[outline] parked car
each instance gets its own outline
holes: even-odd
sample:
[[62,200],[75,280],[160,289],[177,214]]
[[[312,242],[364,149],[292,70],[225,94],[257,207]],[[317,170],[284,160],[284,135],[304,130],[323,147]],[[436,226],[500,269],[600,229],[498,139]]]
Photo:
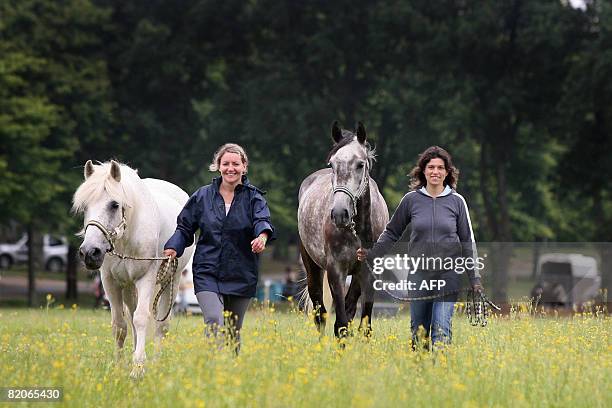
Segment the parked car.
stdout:
[[[43,262],[46,269],[52,272],[59,272],[63,271],[67,263],[68,245],[66,238],[45,234],[43,237]],[[26,234],[14,243],[0,243],[0,269],[9,269],[13,264],[26,263],[28,260],[28,238]]]

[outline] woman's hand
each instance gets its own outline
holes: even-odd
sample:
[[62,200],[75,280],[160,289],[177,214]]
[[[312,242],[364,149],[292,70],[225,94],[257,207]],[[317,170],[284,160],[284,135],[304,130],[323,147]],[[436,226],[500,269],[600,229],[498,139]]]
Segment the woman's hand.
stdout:
[[474,293],[479,293],[484,291],[482,290],[484,290],[482,285],[479,281],[472,283],[472,289]]
[[265,250],[268,237],[269,236],[265,233],[261,233],[258,237],[251,241],[252,252],[257,254],[263,252],[263,250]]
[[167,257],[170,257],[170,260],[174,259],[177,255],[177,253],[174,249],[168,248],[163,251],[163,255]]
[[357,258],[359,261],[363,261],[365,260],[367,256],[368,250],[364,248],[359,248],[357,251]]

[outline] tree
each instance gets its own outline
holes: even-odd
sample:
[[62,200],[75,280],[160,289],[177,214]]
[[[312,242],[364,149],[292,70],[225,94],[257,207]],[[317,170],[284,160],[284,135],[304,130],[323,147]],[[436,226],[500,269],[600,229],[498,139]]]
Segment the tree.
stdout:
[[74,172],[73,161],[80,147],[103,140],[105,129],[111,115],[106,66],[98,51],[101,41],[100,33],[106,28],[108,12],[87,1],[73,1],[58,3],[36,0],[3,2],[0,6],[0,13],[3,17],[0,44],[0,135],[2,139],[0,150],[0,177],[3,181],[0,191],[0,216],[3,220],[14,219],[27,225],[30,236],[31,260],[29,265],[30,287],[29,304],[34,304],[34,271],[42,266],[40,262],[42,249],[40,231],[66,226],[72,222],[69,214],[70,198],[80,178],[80,172]]

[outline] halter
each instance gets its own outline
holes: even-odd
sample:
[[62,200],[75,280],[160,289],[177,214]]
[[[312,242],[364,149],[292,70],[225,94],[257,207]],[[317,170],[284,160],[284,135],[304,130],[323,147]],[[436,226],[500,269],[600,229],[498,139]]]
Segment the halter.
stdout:
[[350,228],[355,234],[355,230],[354,228],[355,224],[353,219],[357,213],[357,202],[359,198],[361,198],[368,189],[369,185],[369,164],[367,159],[363,168],[363,173],[360,184],[356,192],[354,194],[347,186],[334,186],[333,191],[334,196],[337,192],[341,192],[345,194],[350,198],[353,209],[351,219]]
[[86,223],[84,233],[90,225],[97,227],[103,234],[105,238],[110,245],[110,249],[106,252],[114,253],[114,244],[117,237],[121,231],[122,228],[124,234],[127,227],[127,225],[124,211],[122,208],[122,218],[120,223],[113,229],[109,231],[103,224],[96,220],[91,220]]

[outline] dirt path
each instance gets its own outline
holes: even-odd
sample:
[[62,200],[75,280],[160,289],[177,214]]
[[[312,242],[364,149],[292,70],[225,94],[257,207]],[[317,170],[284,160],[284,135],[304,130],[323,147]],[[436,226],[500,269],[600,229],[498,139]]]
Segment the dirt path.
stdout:
[[[6,276],[0,278],[0,299],[19,298],[27,296],[28,290],[28,281],[26,277]],[[50,293],[57,297],[59,295],[64,295],[66,291],[66,282],[61,280],[41,279],[35,279],[35,285],[36,293],[45,295]],[[92,290],[90,282],[78,282],[78,292],[81,293],[91,292]]]

